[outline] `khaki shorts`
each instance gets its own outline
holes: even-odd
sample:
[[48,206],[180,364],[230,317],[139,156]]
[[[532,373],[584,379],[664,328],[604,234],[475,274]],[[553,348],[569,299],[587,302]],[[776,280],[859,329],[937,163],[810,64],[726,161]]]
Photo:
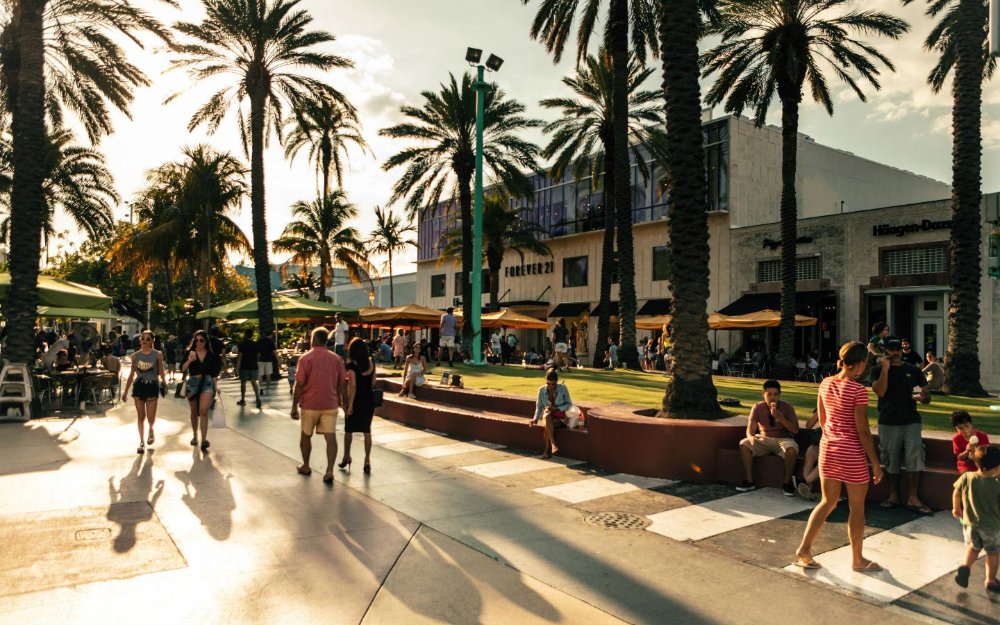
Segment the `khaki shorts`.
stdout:
[[455,347],[455,336],[441,336],[439,342],[439,346],[442,348],[451,348]]
[[561,342],[555,343],[554,348],[555,353],[568,353],[568,344]]
[[258,367],[259,373],[261,377],[270,376],[273,372],[273,363],[270,361],[258,361]]
[[320,434],[335,434],[339,409],[325,410],[300,409],[301,429],[302,433],[312,437],[314,432]]
[[748,447],[752,452],[752,457],[759,457],[773,454],[779,456],[784,457],[789,449],[794,450],[797,456],[799,448],[795,440],[790,438],[772,438],[759,436],[755,436],[753,439],[745,438],[740,442],[740,446]]
[[917,472],[925,470],[925,451],[922,439],[922,427],[920,423],[915,423],[904,425],[879,425],[879,438],[880,460],[887,473],[897,475],[904,468],[909,472]]

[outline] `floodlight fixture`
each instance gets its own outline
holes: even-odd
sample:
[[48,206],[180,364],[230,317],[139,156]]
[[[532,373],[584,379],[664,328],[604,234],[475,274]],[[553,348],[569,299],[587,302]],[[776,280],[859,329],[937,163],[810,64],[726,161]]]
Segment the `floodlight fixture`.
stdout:
[[503,63],[503,59],[491,53],[485,64],[487,69],[494,72],[499,70]]
[[470,47],[468,47],[465,59],[470,65],[475,65],[479,63],[482,56],[482,50]]

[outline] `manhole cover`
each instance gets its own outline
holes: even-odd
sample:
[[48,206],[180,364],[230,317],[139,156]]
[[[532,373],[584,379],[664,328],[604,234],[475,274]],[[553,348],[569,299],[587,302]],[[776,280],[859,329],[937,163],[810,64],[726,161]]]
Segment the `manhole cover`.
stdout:
[[629,529],[640,530],[646,527],[650,524],[650,520],[646,517],[624,512],[601,512],[585,516],[584,521],[590,524],[607,529]]
[[75,539],[78,541],[100,540],[112,537],[110,528],[97,528],[91,529],[79,530],[75,532]]

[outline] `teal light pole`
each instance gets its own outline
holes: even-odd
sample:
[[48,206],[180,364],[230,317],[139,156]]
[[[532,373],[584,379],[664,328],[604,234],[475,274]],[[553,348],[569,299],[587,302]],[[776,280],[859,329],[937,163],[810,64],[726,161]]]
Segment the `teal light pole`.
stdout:
[[484,365],[482,357],[481,306],[482,302],[482,261],[483,211],[483,145],[485,96],[489,86],[484,77],[485,70],[497,71],[503,63],[502,59],[491,53],[484,66],[479,63],[483,51],[473,48],[467,48],[466,61],[477,68],[477,77],[472,86],[476,93],[476,135],[473,232],[472,251],[473,266],[470,277],[472,297],[470,305],[470,320],[472,331],[473,365]]

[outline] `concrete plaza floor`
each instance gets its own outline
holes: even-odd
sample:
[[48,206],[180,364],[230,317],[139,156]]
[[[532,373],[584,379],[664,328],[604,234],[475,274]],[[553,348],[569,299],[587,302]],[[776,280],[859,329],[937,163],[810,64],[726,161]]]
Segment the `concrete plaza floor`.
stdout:
[[[727,485],[678,483],[616,475],[564,461],[540,465],[530,454],[375,420],[372,475],[362,474],[362,442],[356,437],[351,472],[335,470],[336,484],[324,486],[325,444],[315,439],[310,478],[298,475],[298,426],[288,418],[289,398],[285,384],[276,386],[262,410],[234,406],[239,383],[223,381],[227,428],[211,429],[208,454],[190,447],[186,403],[171,397],[161,401],[154,449],[137,455],[133,407],[120,405],[104,414],[0,426],[0,624],[127,623],[771,623],[996,623],[1000,606],[984,594],[982,565],[977,565],[969,590],[961,592],[950,579],[960,552],[941,516],[918,519],[903,511],[870,511],[868,534],[889,546],[885,558],[898,551],[919,555],[868,585],[843,570],[837,555],[846,543],[843,519],[834,518],[817,550],[834,580],[812,579],[783,569],[791,560],[809,505],[768,492],[738,500]],[[611,530],[594,522],[610,514],[644,524]]]

